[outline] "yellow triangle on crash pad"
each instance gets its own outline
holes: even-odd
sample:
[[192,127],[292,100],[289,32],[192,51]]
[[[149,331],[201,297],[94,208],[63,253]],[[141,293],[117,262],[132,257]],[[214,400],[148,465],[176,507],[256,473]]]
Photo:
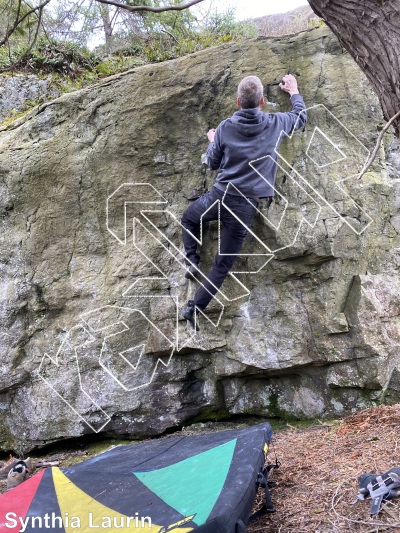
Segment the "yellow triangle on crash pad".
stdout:
[[148,520],[140,521],[143,517],[133,514],[131,518],[112,509],[102,504],[86,493],[71,481],[68,477],[63,474],[59,468],[52,468],[53,480],[64,528],[66,533],[92,533],[96,531],[103,533],[108,532],[128,533],[136,530],[145,531],[149,533],[188,533],[194,530],[190,528],[175,527],[189,521],[194,517],[189,517],[169,526],[163,526],[152,524],[150,525]]

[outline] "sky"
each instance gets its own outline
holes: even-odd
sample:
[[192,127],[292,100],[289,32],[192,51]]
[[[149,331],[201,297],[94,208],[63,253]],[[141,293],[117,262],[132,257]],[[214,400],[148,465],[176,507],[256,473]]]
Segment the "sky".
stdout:
[[260,16],[277,13],[283,13],[304,5],[308,5],[306,0],[257,0],[217,0],[219,1],[211,0],[206,0],[202,3],[204,8],[211,3],[219,8],[223,6],[236,6],[236,16],[238,20],[260,17]]
[[279,2],[267,0],[233,0],[231,4],[236,4],[236,14],[238,19],[254,18],[270,14],[279,13],[283,13],[304,5],[308,5],[307,0],[279,0]]

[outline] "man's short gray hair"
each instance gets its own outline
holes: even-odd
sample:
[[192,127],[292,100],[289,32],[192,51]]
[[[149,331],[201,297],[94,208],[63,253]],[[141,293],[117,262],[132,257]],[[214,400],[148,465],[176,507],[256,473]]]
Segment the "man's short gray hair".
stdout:
[[256,76],[247,76],[239,83],[238,90],[238,97],[240,100],[240,105],[242,109],[254,108],[258,107],[263,96],[263,86],[261,80]]

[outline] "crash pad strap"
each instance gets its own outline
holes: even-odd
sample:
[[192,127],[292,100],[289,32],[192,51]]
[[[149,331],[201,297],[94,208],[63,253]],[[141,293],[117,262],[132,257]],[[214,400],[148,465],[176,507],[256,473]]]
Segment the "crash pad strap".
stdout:
[[270,513],[274,513],[276,510],[272,502],[272,501],[269,489],[273,483],[268,481],[268,476],[271,469],[275,468],[279,468],[280,464],[277,460],[276,463],[269,465],[261,470],[258,475],[256,483],[257,487],[257,491],[260,487],[264,488],[264,504],[261,509],[257,511],[251,515],[248,521],[249,522],[253,521],[266,514]]
[[247,530],[245,525],[242,520],[239,519],[235,526],[235,533],[247,533]]

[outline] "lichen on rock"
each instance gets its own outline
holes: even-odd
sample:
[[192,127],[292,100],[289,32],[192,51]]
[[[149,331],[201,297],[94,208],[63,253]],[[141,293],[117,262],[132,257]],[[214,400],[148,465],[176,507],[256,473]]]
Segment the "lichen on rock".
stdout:
[[[362,73],[327,28],[319,28],[294,36],[225,45],[164,63],[140,67],[44,104],[0,130],[1,289],[0,426],[9,429],[0,447],[24,450],[94,431],[127,436],[156,435],[210,413],[249,414],[264,416],[333,417],[394,397],[399,354],[399,196],[398,145],[389,135],[375,163],[361,181],[355,177],[383,122],[378,102]],[[195,337],[177,317],[177,310],[192,296],[196,286],[184,279],[179,219],[193,197],[212,186],[215,175],[201,164],[208,129],[234,112],[237,84],[244,75],[257,74],[264,81],[269,112],[290,110],[288,96],[278,91],[278,82],[288,70],[297,76],[309,110],[309,123],[304,132],[284,141],[280,151],[276,198],[271,206],[263,205],[234,270],[245,272],[229,279],[201,322],[201,330]],[[202,245],[202,266],[210,266],[218,245],[218,224],[206,228]]]

